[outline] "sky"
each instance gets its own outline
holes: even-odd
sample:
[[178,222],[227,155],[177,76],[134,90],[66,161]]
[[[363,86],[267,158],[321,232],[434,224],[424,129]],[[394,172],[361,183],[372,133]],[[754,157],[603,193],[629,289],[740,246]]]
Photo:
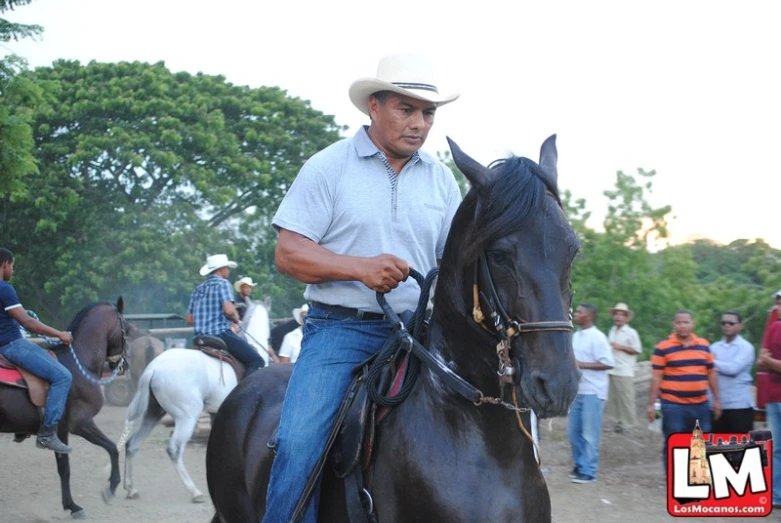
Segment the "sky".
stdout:
[[380,57],[397,53],[424,54],[434,61],[440,93],[461,93],[459,100],[438,110],[435,125],[423,149],[432,153],[447,150],[446,135],[483,164],[511,154],[536,158],[543,139],[556,133],[559,156],[559,186],[584,199],[598,222],[607,204],[602,192],[613,187],[617,171],[656,170],[651,204],[673,206],[669,222],[672,244],[703,237],[724,243],[743,238],[761,238],[781,249],[781,229],[776,211],[781,194],[778,152],[781,141],[781,32],[778,28],[781,3],[770,1],[560,1],[556,0],[459,2],[434,0],[371,2],[357,0],[260,2],[248,0],[134,0],[37,0],[6,15],[11,21],[43,25],[45,32],[39,41],[10,42],[5,48],[26,58],[31,66],[45,66],[57,59],[164,62],[170,70],[222,75],[235,85],[278,86],[349,127],[348,136],[368,121],[350,102],[346,92],[355,79],[374,76]]

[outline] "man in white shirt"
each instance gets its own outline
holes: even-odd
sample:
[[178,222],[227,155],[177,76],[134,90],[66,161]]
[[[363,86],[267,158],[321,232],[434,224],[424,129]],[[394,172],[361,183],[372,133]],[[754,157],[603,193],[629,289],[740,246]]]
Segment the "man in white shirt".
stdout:
[[597,312],[596,308],[589,304],[581,304],[576,309],[573,322],[582,328],[573,334],[572,343],[577,364],[582,373],[577,396],[570,408],[568,420],[568,431],[572,450],[574,466],[569,478],[575,483],[590,483],[596,480],[598,467],[602,420],[605,401],[608,395],[609,384],[607,371],[614,366],[613,356],[607,337],[593,325]]
[[610,311],[614,324],[607,335],[610,343],[615,364],[609,372],[609,397],[607,409],[608,415],[614,419],[616,424],[614,428],[615,432],[622,433],[636,424],[636,416],[634,378],[637,356],[642,350],[640,339],[637,331],[628,325],[634,317],[634,313],[629,308],[627,304],[618,302]]
[[278,355],[280,362],[284,363],[288,362],[295,363],[298,358],[301,348],[301,344],[303,337],[303,326],[304,320],[309,308],[307,303],[301,306],[303,307],[293,309],[292,313],[299,326],[284,336]]

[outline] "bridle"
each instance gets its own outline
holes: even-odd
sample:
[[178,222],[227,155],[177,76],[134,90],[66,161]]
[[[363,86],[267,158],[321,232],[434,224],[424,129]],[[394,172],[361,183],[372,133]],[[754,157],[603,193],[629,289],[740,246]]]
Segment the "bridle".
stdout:
[[[573,332],[571,298],[570,299],[569,320],[560,320],[529,322],[519,318],[512,318],[506,311],[499,298],[486,258],[485,251],[481,251],[475,264],[473,288],[473,307],[472,316],[474,321],[498,340],[496,350],[500,366],[498,371],[500,386],[512,384],[520,371],[513,362],[510,353],[511,344],[513,339],[524,333],[554,331]],[[488,312],[487,317],[484,311]]]
[[113,306],[117,316],[121,337],[121,348],[120,353],[112,356],[107,355],[105,359],[110,363],[119,365],[115,368],[120,368],[119,373],[122,373],[128,364],[128,344],[127,336],[126,321],[116,306]]

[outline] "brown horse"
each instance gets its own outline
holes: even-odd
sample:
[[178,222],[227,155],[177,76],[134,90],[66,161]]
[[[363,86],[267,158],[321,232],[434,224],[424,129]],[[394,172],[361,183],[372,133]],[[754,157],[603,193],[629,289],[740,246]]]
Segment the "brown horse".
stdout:
[[[53,348],[59,362],[69,369],[73,377],[65,412],[58,428],[58,437],[67,444],[69,434],[75,434],[105,449],[111,457],[111,473],[108,485],[103,492],[104,500],[113,497],[120,478],[117,446],[97,427],[93,419],[101,409],[103,404],[100,375],[107,360],[110,369],[115,370],[126,355],[127,348],[126,333],[126,323],[122,315],[124,304],[121,296],[116,305],[105,303],[92,304],[79,312],[67,328],[74,335],[71,348],[61,345]],[[22,434],[37,434],[41,420],[38,409],[30,402],[27,390],[0,385],[0,432]],[[70,511],[74,518],[80,519],[86,516],[85,510],[74,502],[70,490],[69,454],[55,454],[58,472],[60,477],[63,509]]]
[[[558,195],[555,140],[552,136],[542,146],[539,165],[527,158],[510,158],[489,169],[478,164],[451,142],[452,157],[473,186],[455,215],[446,245],[436,288],[427,353],[418,379],[406,400],[394,409],[379,425],[373,458],[371,486],[374,513],[381,523],[551,522],[551,508],[547,485],[534,457],[532,442],[520,430],[518,418],[529,428],[529,407],[542,417],[564,415],[577,392],[579,375],[571,346],[571,323],[567,315],[571,304],[570,267],[579,243],[561,208]],[[207,480],[216,512],[213,522],[232,523],[260,521],[266,511],[266,492],[274,453],[266,447],[277,425],[291,367],[278,365],[254,373],[231,393],[218,412],[207,447]],[[343,484],[326,468],[320,497],[319,522],[348,522]]]

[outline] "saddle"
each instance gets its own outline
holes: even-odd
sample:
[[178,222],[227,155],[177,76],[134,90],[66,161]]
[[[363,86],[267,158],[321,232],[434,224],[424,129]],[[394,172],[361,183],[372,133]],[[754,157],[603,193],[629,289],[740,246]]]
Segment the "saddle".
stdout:
[[236,374],[237,382],[239,382],[243,379],[246,369],[244,364],[234,358],[228,351],[227,345],[221,338],[214,336],[200,335],[193,338],[193,349],[198,350],[207,355],[229,364]]
[[[27,389],[30,400],[34,406],[42,409],[45,405],[48,394],[49,383],[45,380],[12,363],[0,354],[0,384]],[[47,351],[50,356],[56,359],[55,354],[51,351]]]

